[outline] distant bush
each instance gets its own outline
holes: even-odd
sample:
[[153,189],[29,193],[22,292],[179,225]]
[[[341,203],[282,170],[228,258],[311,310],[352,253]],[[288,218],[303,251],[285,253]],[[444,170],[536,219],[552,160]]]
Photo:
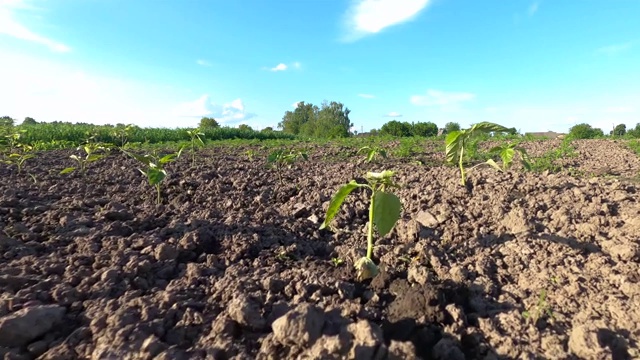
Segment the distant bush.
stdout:
[[431,122],[420,122],[413,124],[412,131],[412,136],[431,137],[438,135],[438,127],[435,123]]
[[636,124],[635,128],[631,129],[626,132],[626,135],[629,137],[636,138],[640,138],[640,123]]

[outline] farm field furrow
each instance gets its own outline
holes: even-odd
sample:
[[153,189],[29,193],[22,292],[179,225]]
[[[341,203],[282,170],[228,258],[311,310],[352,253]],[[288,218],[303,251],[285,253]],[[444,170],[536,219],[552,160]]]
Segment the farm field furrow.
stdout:
[[[484,166],[469,171],[467,188],[461,186],[457,167],[442,165],[443,155],[438,143],[422,143],[417,154],[365,163],[354,149],[331,144],[308,146],[309,159],[283,169],[283,186],[274,170],[265,166],[266,152],[258,146],[209,147],[196,153],[195,166],[187,149],[178,160],[167,165],[168,176],[161,188],[161,205],[156,205],[156,191],[138,170],[140,164],[130,157],[115,151],[105,158],[89,164],[85,178],[80,172],[59,173],[72,164],[70,150],[47,151],[30,160],[19,175],[12,166],[0,165],[0,355],[44,359],[514,359],[631,359],[640,356],[640,161],[621,141],[583,140],[570,142],[575,153],[559,160],[560,172],[526,172],[516,167],[503,173]],[[388,235],[376,239],[373,256],[381,271],[373,280],[357,281],[353,263],[366,253],[369,192],[357,190],[349,196],[333,222],[334,231],[319,230],[334,192],[342,185],[367,173],[394,169],[400,188],[395,191],[403,205],[400,221]],[[561,140],[522,143],[534,159],[562,146]]]

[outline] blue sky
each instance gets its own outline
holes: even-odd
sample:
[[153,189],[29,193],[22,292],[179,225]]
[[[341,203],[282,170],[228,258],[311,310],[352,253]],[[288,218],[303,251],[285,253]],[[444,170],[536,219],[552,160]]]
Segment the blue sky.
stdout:
[[97,123],[133,123],[141,126],[194,127],[202,116],[211,116],[231,127],[243,123],[259,129],[278,124],[286,110],[292,110],[299,100],[320,105],[323,100],[343,102],[352,112],[350,116],[357,130],[378,128],[387,121],[432,121],[441,126],[452,120],[466,126],[479,121],[493,121],[525,131],[564,130],[582,121],[607,130],[621,122],[633,127],[640,119],[640,0],[353,0],[183,0],[0,0],[0,116]]

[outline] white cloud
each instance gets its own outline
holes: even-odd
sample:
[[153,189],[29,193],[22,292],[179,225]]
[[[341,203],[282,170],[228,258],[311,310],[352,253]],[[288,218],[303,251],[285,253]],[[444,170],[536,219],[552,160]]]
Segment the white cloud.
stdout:
[[297,108],[300,103],[301,102],[295,102],[291,105],[294,109]]
[[415,105],[420,106],[439,106],[443,107],[456,105],[462,102],[473,100],[476,97],[475,94],[464,92],[447,92],[431,89],[429,89],[425,95],[415,95],[410,97],[410,102]]
[[614,44],[606,46],[601,47],[596,50],[597,53],[607,55],[616,55],[629,50],[634,46],[633,42],[625,42],[627,43]]
[[199,59],[196,62],[198,65],[208,67],[212,66],[213,65],[209,62],[205,60]]
[[403,115],[397,112],[391,112],[383,116],[386,117],[392,117],[396,118],[398,117],[402,117]]
[[277,71],[284,71],[289,67],[286,64],[282,63],[281,63],[276,66],[270,69],[270,71],[276,72]]
[[375,98],[375,95],[369,94],[358,94],[358,96],[362,98],[369,99]]
[[540,3],[539,1],[535,1],[529,6],[528,11],[529,16],[533,16],[539,9]]
[[431,2],[429,0],[352,0],[352,4],[345,14],[345,21],[346,33],[343,39],[345,41],[355,41],[365,36],[381,32],[385,28],[409,21],[415,18]]
[[20,23],[16,18],[16,13],[21,10],[35,10],[36,8],[30,5],[25,0],[0,0],[0,34],[6,35],[23,40],[33,42],[47,46],[53,51],[58,52],[68,52],[71,50],[69,46],[36,33],[31,30],[26,26]]
[[210,96],[206,94],[199,97],[197,100],[188,102],[181,103],[174,107],[172,114],[177,117],[196,118],[200,118],[206,116],[215,118],[219,123],[236,123],[244,121],[254,117],[256,114],[246,113],[243,101],[239,98],[227,103],[218,105],[210,101]]

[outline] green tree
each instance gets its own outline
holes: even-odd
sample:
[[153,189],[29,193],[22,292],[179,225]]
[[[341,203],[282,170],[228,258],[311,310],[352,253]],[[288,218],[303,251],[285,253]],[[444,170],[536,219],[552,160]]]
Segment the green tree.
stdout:
[[325,138],[346,137],[350,136],[349,130],[353,125],[349,118],[350,110],[341,103],[333,101],[331,102],[324,101],[320,108],[310,103],[300,102],[294,111],[287,111],[278,126],[285,133],[316,138]]
[[392,120],[384,124],[381,128],[379,132],[382,135],[387,135],[399,137],[407,137],[412,135],[412,125],[407,122],[401,122],[396,120]]
[[246,131],[253,131],[253,130],[249,125],[245,124],[240,124],[238,127],[239,130]]
[[33,125],[37,124],[37,121],[34,119],[30,117],[26,117],[22,123],[22,125]]
[[207,117],[203,117],[200,121],[199,126],[201,129],[212,128],[219,128],[220,126],[220,124],[213,118]]
[[438,132],[438,127],[435,123],[431,122],[420,122],[413,124],[412,134],[415,136],[428,137],[436,136]]
[[637,123],[635,127],[636,128],[631,129],[627,131],[627,135],[628,135],[634,138],[640,138],[640,123]]
[[282,129],[284,133],[299,135],[304,125],[315,120],[319,111],[318,107],[310,103],[300,102],[294,111],[287,111],[283,117],[282,121],[278,124],[278,128]]
[[265,127],[265,128],[260,131],[262,132],[272,132],[274,131],[272,127]]
[[584,123],[571,127],[569,132],[569,136],[574,139],[591,139],[604,136],[604,132],[600,129],[591,127],[591,125]]
[[627,131],[626,130],[626,124],[620,124],[616,126],[615,127],[613,131],[613,136],[620,136],[620,137],[625,135]]
[[460,131],[461,127],[459,123],[453,122],[449,122],[444,125],[445,133],[450,133],[456,131]]
[[2,116],[4,117],[0,117],[0,126],[5,127],[13,127],[15,122],[14,119],[8,116]]

